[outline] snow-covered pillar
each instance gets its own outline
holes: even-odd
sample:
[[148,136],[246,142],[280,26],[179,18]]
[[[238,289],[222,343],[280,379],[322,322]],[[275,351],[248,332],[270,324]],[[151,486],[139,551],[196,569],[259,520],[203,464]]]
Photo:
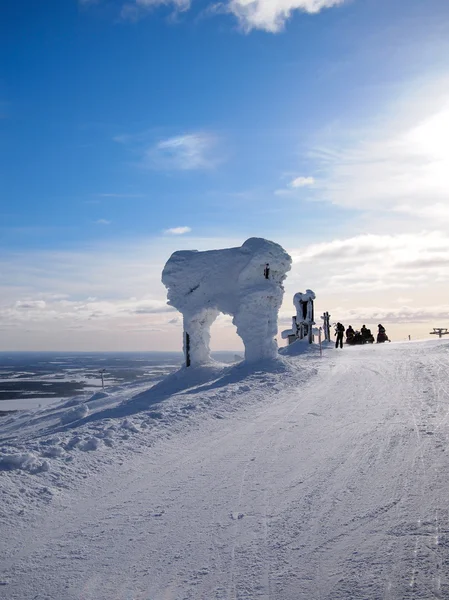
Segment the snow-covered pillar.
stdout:
[[237,328],[237,333],[241,337],[245,347],[245,360],[249,362],[255,362],[259,360],[276,358],[278,351],[278,347],[275,338],[277,331],[277,317],[282,301],[282,294],[277,293],[269,294],[266,289],[262,289],[242,297],[233,319],[233,323]]
[[189,354],[191,366],[196,366],[210,362],[210,328],[220,312],[213,309],[204,309],[192,315],[187,313],[183,315],[184,333],[184,353],[186,357],[186,365],[187,361],[186,334],[189,336]]

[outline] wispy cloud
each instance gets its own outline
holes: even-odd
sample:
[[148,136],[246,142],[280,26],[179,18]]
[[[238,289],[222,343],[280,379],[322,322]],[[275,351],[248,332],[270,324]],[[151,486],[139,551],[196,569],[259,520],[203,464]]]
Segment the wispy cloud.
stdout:
[[280,196],[292,196],[298,190],[302,188],[314,186],[316,182],[314,177],[310,176],[297,176],[290,181],[286,187],[275,190],[274,194]]
[[[140,158],[138,166],[149,169],[172,171],[185,171],[206,170],[216,167],[223,159],[219,154],[219,138],[212,133],[201,131],[185,133],[161,139],[155,139],[155,131],[150,130],[129,134],[121,134],[113,137],[114,141],[124,146]],[[102,197],[118,197],[118,195],[106,194]]]
[[[325,9],[343,4],[347,0],[229,0],[224,2],[212,3],[206,10],[213,14],[228,13],[236,16],[243,32],[249,32],[255,29],[266,31],[272,33],[277,33],[283,30],[286,23],[295,11],[315,14]],[[137,20],[156,7],[163,5],[170,6],[177,12],[185,12],[191,8],[191,0],[132,0],[124,4],[121,11],[122,18],[134,21]]]
[[444,286],[449,276],[449,236],[445,233],[424,231],[414,234],[379,235],[367,234],[310,245],[292,252],[293,260],[303,274],[307,274],[323,289],[334,292],[354,293],[378,291],[391,289],[416,291],[418,289],[435,291],[438,286]]
[[171,228],[164,230],[165,235],[166,234],[173,235],[182,235],[191,232],[191,228],[187,226],[183,226],[181,227],[177,227]]
[[214,154],[214,148],[217,142],[215,137],[205,133],[191,133],[168,138],[160,141],[146,152],[144,164],[153,168],[172,170],[189,170],[208,169],[217,165],[217,158]]
[[130,2],[126,2],[122,7],[121,12],[121,18],[125,20],[136,21],[143,17],[148,12],[160,6],[169,6],[174,8],[175,12],[183,12],[189,10],[191,6],[190,0],[135,0]]
[[325,144],[312,154],[324,175],[316,185],[317,199],[325,199],[341,207],[394,214],[421,221],[436,224],[449,218],[449,147],[447,143],[449,136],[449,81],[445,79],[421,84],[420,89],[408,92],[406,97],[390,110],[388,115],[370,129],[352,131],[350,140],[342,131],[336,142]]
[[14,307],[19,310],[34,310],[39,309],[37,310],[45,309],[46,307],[46,302],[42,300],[20,300],[15,302]]
[[235,15],[244,31],[248,32],[254,29],[258,29],[273,33],[282,31],[287,21],[295,10],[312,14],[319,13],[321,10],[342,4],[346,0],[230,0],[227,6],[227,11]]
[[96,224],[103,225],[110,225],[112,221],[102,218],[95,221]]
[[357,307],[350,309],[339,307],[335,307],[335,313],[339,315],[339,318],[348,324],[352,322],[359,323],[376,323],[380,321],[383,323],[427,323],[431,321],[447,323],[449,319],[449,304],[443,304],[439,305],[430,305],[418,308],[411,306],[403,305],[398,307],[384,306],[373,306]]
[[314,177],[308,176],[310,177],[299,176],[301,177],[297,177],[290,182],[290,187],[294,189],[304,187],[310,186],[314,185],[315,181]]

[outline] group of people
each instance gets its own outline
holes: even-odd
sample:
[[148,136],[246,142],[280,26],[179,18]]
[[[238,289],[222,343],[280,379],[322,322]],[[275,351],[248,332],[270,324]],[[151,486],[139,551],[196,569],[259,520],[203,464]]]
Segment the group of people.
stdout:
[[[346,330],[345,329],[344,325],[338,322],[335,327],[336,342],[335,347],[343,348],[343,338],[346,333],[346,343],[352,345],[370,343],[374,343],[374,337],[370,330],[364,324],[360,330],[360,331],[353,329],[350,324]],[[386,335],[386,331],[382,324],[378,324],[377,343],[382,343],[388,341],[390,341]]]

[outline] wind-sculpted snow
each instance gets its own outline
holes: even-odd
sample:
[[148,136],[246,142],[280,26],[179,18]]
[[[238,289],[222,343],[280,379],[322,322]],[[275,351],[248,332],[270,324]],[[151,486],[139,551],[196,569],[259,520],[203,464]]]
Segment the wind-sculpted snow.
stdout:
[[245,360],[253,362],[277,356],[277,347],[275,339],[277,332],[277,319],[284,292],[282,283],[291,267],[291,258],[282,247],[275,243],[261,238],[250,238],[241,247],[201,252],[195,251],[179,251],[174,253],[167,262],[162,273],[162,281],[168,290],[168,303],[176,308],[183,314],[184,330],[190,337],[190,357],[193,366],[210,362],[210,328],[220,312],[231,316],[245,347]]
[[42,410],[14,416],[0,422],[2,444],[0,560],[0,597],[10,600],[130,600],[422,600],[449,598],[449,519],[447,474],[449,470],[449,342],[437,341],[326,350],[322,359],[313,351],[251,366],[245,363],[231,367],[212,365],[199,369],[184,369],[154,386],[123,387],[84,400],[90,412],[76,422],[61,423],[61,415],[79,405],[80,398]]
[[[96,453],[97,459],[88,458],[89,468],[98,460],[101,464],[117,458],[131,439],[134,446],[130,451],[137,451],[140,446],[149,447],[162,435],[169,435],[192,420],[192,415],[217,418],[235,409],[240,402],[245,402],[246,391],[259,389],[274,393],[281,377],[285,377],[293,382],[304,381],[314,371],[310,368],[301,373],[296,371],[288,361],[279,358],[253,364],[241,363],[232,366],[214,363],[195,368],[182,368],[153,385],[143,384],[113,388],[106,392],[98,392],[89,397],[80,397],[58,403],[43,409],[18,413],[0,421],[0,472],[20,471],[34,475],[49,471],[48,477],[56,482],[55,487],[70,485],[80,477],[85,477],[86,461],[84,453]],[[40,482],[35,478],[30,480],[31,488]],[[3,502],[3,509],[8,511],[8,502]]]

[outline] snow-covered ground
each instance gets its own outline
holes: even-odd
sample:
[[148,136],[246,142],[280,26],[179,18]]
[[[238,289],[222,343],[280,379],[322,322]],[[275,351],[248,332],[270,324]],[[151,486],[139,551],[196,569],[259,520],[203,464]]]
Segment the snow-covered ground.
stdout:
[[325,350],[322,360],[317,353],[285,356],[282,360],[254,366],[219,366],[179,372],[150,388],[145,382],[95,395],[87,402],[72,401],[0,420],[0,478],[1,554],[0,597],[12,600],[393,600],[449,598],[449,386],[448,381],[449,343],[440,341]]

